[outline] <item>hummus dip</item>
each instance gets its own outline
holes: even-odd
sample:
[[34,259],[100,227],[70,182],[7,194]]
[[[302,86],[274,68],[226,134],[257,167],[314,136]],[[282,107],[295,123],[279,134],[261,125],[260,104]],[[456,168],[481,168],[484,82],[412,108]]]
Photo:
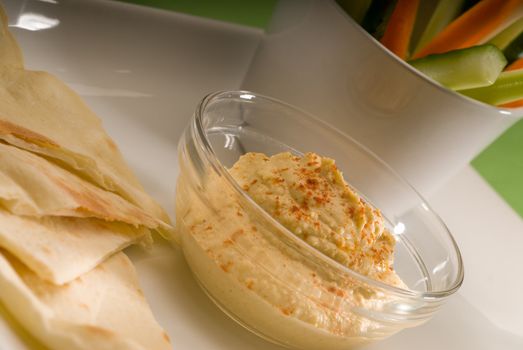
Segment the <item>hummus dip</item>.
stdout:
[[392,298],[385,293],[338,269],[318,258],[316,254],[323,254],[358,273],[397,287],[407,288],[393,269],[394,238],[385,226],[381,213],[364,201],[344,180],[333,160],[309,152],[302,157],[283,152],[271,157],[258,153],[247,153],[229,171],[230,175],[250,198],[242,196],[221,176],[209,175],[197,192],[187,187],[183,176],[178,180],[177,215],[184,253],[189,264],[207,292],[222,308],[246,327],[264,337],[277,342],[306,349],[340,349],[377,339],[390,332],[391,324],[386,325],[368,316],[367,311],[379,312]]

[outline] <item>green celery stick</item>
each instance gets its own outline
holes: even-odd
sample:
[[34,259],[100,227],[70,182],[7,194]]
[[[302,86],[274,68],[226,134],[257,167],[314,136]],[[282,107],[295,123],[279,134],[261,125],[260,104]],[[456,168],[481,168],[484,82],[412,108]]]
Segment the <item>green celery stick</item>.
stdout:
[[520,18],[513,23],[489,41],[490,44],[494,45],[500,49],[500,50],[504,50],[523,32],[523,18]]
[[418,52],[426,45],[453,20],[455,19],[462,10],[465,0],[439,0],[431,18],[428,23],[415,48],[414,53]]
[[516,101],[522,99],[523,99],[523,69],[520,70],[508,71],[501,73],[495,83],[489,86],[473,89],[459,91],[459,93],[483,102],[494,105],[498,105]]
[[367,12],[371,4],[372,0],[337,0],[336,2],[343,8],[345,12],[353,18],[357,23],[361,23]]
[[507,62],[502,52],[495,46],[488,44],[463,49],[455,50],[446,53],[430,55],[425,57],[407,62],[421,72],[445,86],[454,90],[461,90],[481,87],[490,85],[494,83],[505,66]]

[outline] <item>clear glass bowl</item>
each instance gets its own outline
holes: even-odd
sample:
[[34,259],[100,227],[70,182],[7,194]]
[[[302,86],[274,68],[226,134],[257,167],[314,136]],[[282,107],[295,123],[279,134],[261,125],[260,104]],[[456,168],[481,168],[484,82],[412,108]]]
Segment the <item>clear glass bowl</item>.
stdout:
[[[285,346],[303,349],[347,349],[386,337],[405,328],[416,326],[430,319],[446,299],[460,287],[463,279],[463,265],[458,247],[444,224],[412,187],[401,178],[387,165],[355,141],[328,125],[285,103],[249,92],[235,91],[210,94],[200,103],[178,146],[180,171],[177,185],[176,206],[177,229],[185,257],[196,278],[213,301],[234,320],[264,338]],[[369,278],[347,268],[314,249],[285,228],[260,207],[238,186],[227,170],[246,152],[261,152],[270,155],[288,150],[298,155],[309,151],[335,159],[347,182],[365,199],[381,210],[389,228],[397,240],[394,268],[410,289],[400,289]],[[390,142],[394,142],[394,135],[390,135]]]

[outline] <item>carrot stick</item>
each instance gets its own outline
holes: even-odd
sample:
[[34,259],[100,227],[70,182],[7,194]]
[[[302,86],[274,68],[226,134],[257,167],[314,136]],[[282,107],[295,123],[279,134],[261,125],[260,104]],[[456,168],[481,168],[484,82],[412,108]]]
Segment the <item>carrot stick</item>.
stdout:
[[499,107],[510,108],[514,108],[523,107],[523,99],[504,104],[499,105]]
[[513,62],[505,68],[505,71],[507,71],[521,69],[523,68],[523,58],[519,58],[519,59]]
[[523,0],[482,0],[455,20],[450,24],[422,49],[414,55],[414,58],[419,58],[430,54],[441,53],[457,49],[464,48],[478,44],[490,34],[496,30],[518,7],[523,6]]
[[419,0],[398,0],[396,5],[390,18],[381,41],[382,44],[402,59],[406,59],[408,54],[408,49],[416,17],[417,10],[419,5]]

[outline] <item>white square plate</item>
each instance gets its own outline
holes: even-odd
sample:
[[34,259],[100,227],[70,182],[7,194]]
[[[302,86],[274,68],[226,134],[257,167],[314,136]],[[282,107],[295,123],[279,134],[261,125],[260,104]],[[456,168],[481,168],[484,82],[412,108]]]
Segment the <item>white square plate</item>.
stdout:
[[[102,119],[107,130],[117,143],[128,162],[146,188],[173,216],[174,191],[177,172],[176,143],[199,100],[209,92],[239,88],[263,33],[259,30],[153,9],[109,1],[91,0],[3,0],[10,19],[10,27],[23,49],[27,67],[48,71],[58,76],[76,90]],[[193,279],[180,251],[166,243],[159,243],[150,255],[134,247],[126,251],[135,263],[146,296],[159,322],[169,334],[176,349],[228,349],[280,349],[251,334],[229,319],[207,298]],[[434,319],[424,326],[403,332],[383,342],[373,345],[369,349],[403,349],[522,349],[523,341],[497,329],[459,293],[443,309]],[[23,340],[0,318],[0,350],[29,349]]]

